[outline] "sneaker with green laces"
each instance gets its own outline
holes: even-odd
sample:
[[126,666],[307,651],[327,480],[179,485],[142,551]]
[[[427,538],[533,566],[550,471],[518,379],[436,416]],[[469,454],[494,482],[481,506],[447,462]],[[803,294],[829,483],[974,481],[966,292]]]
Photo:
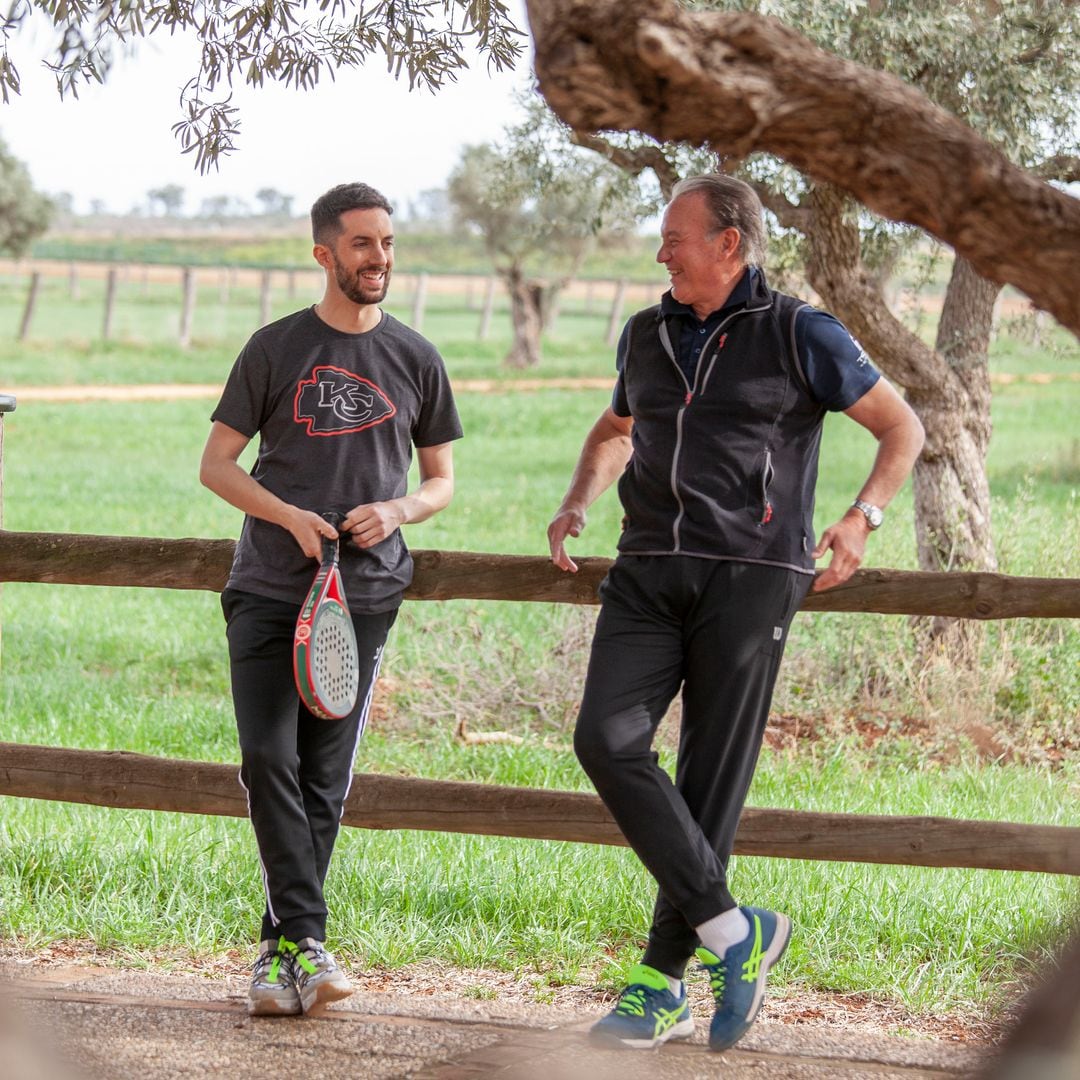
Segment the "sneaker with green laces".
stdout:
[[767,973],[783,954],[790,938],[792,924],[787,916],[752,907],[741,907],[751,927],[743,942],[728,947],[721,959],[704,947],[697,948],[696,954],[709,978],[717,1008],[711,1023],[709,1045],[712,1050],[722,1051],[730,1047],[742,1037],[754,1022],[764,998]]
[[694,1024],[687,1002],[685,989],[680,997],[671,992],[667,979],[662,973],[647,965],[640,964],[630,969],[628,986],[622,991],[618,1004],[613,1011],[593,1025],[589,1033],[590,1040],[598,1043],[637,1049],[651,1049],[670,1039],[686,1038],[693,1034]]
[[330,1003],[345,998],[353,992],[352,986],[332,955],[325,948],[323,943],[309,937],[292,945],[296,984],[304,1014],[317,1013]]
[[260,943],[258,955],[253,966],[246,1009],[250,1015],[297,1015],[303,1010],[297,986],[293,962],[293,946],[282,937],[277,941],[265,940]]

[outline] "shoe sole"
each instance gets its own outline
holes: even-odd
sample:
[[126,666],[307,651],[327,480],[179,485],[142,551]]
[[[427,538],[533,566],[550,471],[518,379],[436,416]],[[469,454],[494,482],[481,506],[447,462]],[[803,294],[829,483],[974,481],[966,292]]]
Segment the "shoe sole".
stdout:
[[318,1015],[330,1004],[336,1001],[344,999],[353,993],[353,988],[345,979],[322,982],[301,992],[300,999],[302,1009],[305,1015]]
[[248,1016],[282,1016],[299,1015],[302,1011],[301,1001],[297,998],[291,1001],[280,1001],[272,999],[252,1000],[248,998],[247,1005]]
[[648,1050],[657,1048],[667,1041],[688,1038],[694,1034],[694,1022],[691,1017],[676,1024],[661,1035],[653,1039],[631,1039],[621,1038],[616,1035],[602,1032],[594,1034],[590,1033],[589,1039],[594,1045],[619,1049]]
[[762,959],[761,972],[755,987],[755,996],[752,1003],[752,1008],[743,1029],[735,1038],[723,1043],[714,1041],[710,1038],[710,1050],[723,1051],[734,1045],[749,1029],[755,1021],[765,997],[765,989],[768,972],[782,957],[789,943],[791,935],[791,919],[785,915],[776,912],[776,929],[771,942]]

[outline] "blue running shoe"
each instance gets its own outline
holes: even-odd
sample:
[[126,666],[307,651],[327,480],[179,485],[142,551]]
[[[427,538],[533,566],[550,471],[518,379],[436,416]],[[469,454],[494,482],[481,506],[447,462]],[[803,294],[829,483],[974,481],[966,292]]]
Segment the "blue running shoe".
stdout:
[[666,977],[654,968],[640,963],[630,970],[628,986],[622,991],[618,1004],[613,1011],[593,1025],[589,1034],[590,1040],[609,1046],[613,1045],[636,1049],[651,1049],[672,1038],[686,1038],[693,1034],[694,1024],[686,999],[685,988],[681,997],[676,997],[670,990]]
[[767,973],[783,954],[790,938],[792,924],[787,916],[752,907],[741,907],[750,925],[750,932],[744,941],[729,947],[721,959],[704,947],[696,949],[696,954],[709,977],[716,1005],[716,1011],[711,1023],[709,1045],[712,1050],[722,1051],[732,1046],[745,1034],[755,1020],[764,998]]

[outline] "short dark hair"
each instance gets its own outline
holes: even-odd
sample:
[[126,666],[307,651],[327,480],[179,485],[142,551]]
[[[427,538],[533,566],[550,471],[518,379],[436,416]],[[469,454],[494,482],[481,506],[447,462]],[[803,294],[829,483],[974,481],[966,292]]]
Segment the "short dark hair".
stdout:
[[740,234],[740,254],[745,265],[761,267],[764,263],[766,240],[762,203],[753,188],[741,180],[722,174],[704,174],[687,178],[676,183],[672,190],[672,201],[680,196],[698,192],[703,194],[716,231],[734,227]]
[[317,199],[311,209],[312,236],[316,244],[330,244],[343,230],[340,219],[342,214],[355,209],[381,209],[391,216],[394,210],[386,197],[369,185],[359,182],[336,185]]

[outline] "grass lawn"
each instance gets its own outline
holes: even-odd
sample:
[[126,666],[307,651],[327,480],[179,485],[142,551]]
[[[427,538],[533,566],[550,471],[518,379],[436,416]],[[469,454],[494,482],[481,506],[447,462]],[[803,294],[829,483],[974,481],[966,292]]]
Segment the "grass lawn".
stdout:
[[[1080,702],[1080,636],[1072,623],[1020,621],[989,626],[973,673],[918,668],[904,618],[821,614],[797,618],[775,712],[803,719],[814,737],[780,742],[764,752],[749,804],[856,813],[934,815],[1080,826],[1080,779],[1074,750]],[[397,965],[424,958],[533,973],[546,982],[619,981],[640,950],[652,889],[631,852],[583,845],[420,833],[345,830],[329,880],[332,942],[353,965]],[[1074,881],[1052,876],[735,858],[736,895],[791,912],[798,930],[776,986],[859,992],[900,1002],[914,1012],[993,1012],[1062,935],[1078,899]],[[228,762],[237,761],[220,612],[213,594],[11,584],[2,589],[4,739]],[[391,639],[379,712],[361,747],[361,768],[404,775],[588,790],[568,744],[593,613],[558,605],[459,602],[407,604]],[[247,945],[255,930],[262,896],[254,847],[247,822],[6,799],[0,819],[0,934],[29,947],[71,937],[129,950],[164,949],[204,956]],[[196,471],[212,401],[20,405],[5,421],[4,524],[9,529],[179,537],[235,537],[240,516],[198,485]],[[412,547],[538,554],[586,430],[608,400],[605,391],[519,391],[459,396],[467,437],[457,449],[458,491],[450,510],[407,533]],[[1018,574],[1080,577],[1078,383],[1007,383],[995,391],[991,479],[1003,570]],[[162,341],[98,345],[60,335],[42,344],[0,346],[0,387],[73,381],[221,382],[246,331],[238,328],[184,353]],[[826,426],[817,519],[820,527],[841,513],[869,462],[871,439],[841,417]],[[584,314],[560,321],[542,373],[601,374],[611,370],[600,316],[585,335]],[[479,348],[450,313],[427,326],[456,378],[497,376],[506,334]],[[915,566],[910,489],[899,498],[869,552],[870,565]],[[618,526],[619,506],[610,492],[595,507],[578,553],[611,554]],[[988,761],[965,739],[966,722],[986,724],[1018,752],[1008,764]],[[453,734],[463,714],[473,730],[498,729],[520,735],[521,745],[465,746]],[[1022,341],[1014,354],[1015,374],[1043,369]],[[665,732],[659,748],[670,765],[671,735]]]

